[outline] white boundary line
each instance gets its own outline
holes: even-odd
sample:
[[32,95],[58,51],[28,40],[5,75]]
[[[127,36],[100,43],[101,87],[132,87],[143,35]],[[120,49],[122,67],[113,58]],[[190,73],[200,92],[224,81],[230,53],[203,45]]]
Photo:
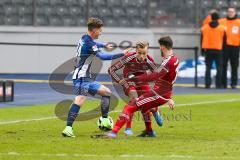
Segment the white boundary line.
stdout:
[[[200,102],[192,103],[180,104],[174,105],[177,107],[190,106],[199,105],[210,104],[219,103],[223,103],[236,102],[240,101],[240,97],[239,99],[234,99],[222,100],[208,101]],[[51,116],[49,117],[36,118],[30,119],[21,120],[7,121],[4,122],[4,121],[1,122],[0,120],[0,125],[12,124],[25,122],[38,121],[53,119],[59,118],[55,116]],[[118,113],[122,111],[119,110],[115,110],[117,111],[113,111],[110,113]],[[163,106],[160,108],[167,108],[167,106]]]
[[28,153],[21,153],[13,152],[10,152],[6,153],[0,153],[0,157],[3,156],[15,156],[21,157],[19,156],[26,157],[48,157],[63,157],[67,158],[80,157],[88,157],[107,158],[112,158],[110,159],[119,158],[123,158],[127,159],[132,158],[144,159],[151,158],[157,158],[155,159],[163,158],[182,159],[194,159],[202,157],[200,158],[203,159],[236,159],[240,157],[228,156],[209,156],[203,155],[205,156],[199,155],[201,156],[187,155],[174,155],[176,154],[169,155],[165,155],[161,154],[157,155],[152,155],[134,154],[129,154],[115,155],[111,155],[105,154],[107,155],[88,154],[77,154],[79,153],[68,154],[62,153],[56,154],[38,153],[40,154]]

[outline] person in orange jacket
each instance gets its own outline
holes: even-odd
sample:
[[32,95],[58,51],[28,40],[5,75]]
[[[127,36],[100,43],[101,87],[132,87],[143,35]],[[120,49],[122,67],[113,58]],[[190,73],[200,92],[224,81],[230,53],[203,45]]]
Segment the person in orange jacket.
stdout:
[[230,59],[231,69],[231,85],[232,89],[235,89],[237,86],[238,76],[239,56],[240,36],[240,21],[237,17],[237,13],[235,8],[233,7],[229,7],[227,13],[227,17],[219,20],[220,24],[224,25],[226,28],[226,37],[227,35],[226,45],[223,56],[223,66],[222,79],[222,83],[224,88],[227,88],[227,70],[228,62]]
[[216,62],[217,73],[215,82],[216,86],[216,88],[220,88],[222,87],[221,82],[222,68],[222,59],[223,49],[225,45],[226,37],[225,27],[224,26],[219,24],[218,20],[220,15],[216,12],[215,12],[211,14],[211,22],[205,25],[201,28],[201,43],[202,51],[205,56],[206,69],[205,76],[205,88],[210,88],[211,86],[211,68],[214,61]]
[[217,13],[218,13],[217,9],[214,9],[210,10],[208,15],[207,16],[203,21],[202,26],[203,26],[210,23],[212,21],[211,14],[216,12]]

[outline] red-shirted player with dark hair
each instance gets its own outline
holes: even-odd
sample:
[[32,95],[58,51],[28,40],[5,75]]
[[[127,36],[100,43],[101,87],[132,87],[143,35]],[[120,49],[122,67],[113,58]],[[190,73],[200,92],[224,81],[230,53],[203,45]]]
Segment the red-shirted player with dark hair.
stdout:
[[123,126],[125,123],[129,121],[132,116],[136,111],[141,110],[143,113],[148,111],[150,109],[164,104],[168,102],[169,108],[173,109],[174,105],[174,101],[171,100],[173,85],[176,79],[178,70],[179,61],[178,59],[173,53],[172,47],[173,45],[172,39],[168,36],[159,39],[160,48],[161,52],[161,56],[164,58],[160,66],[153,72],[149,74],[150,73],[144,73],[143,75],[137,76],[130,78],[131,81],[137,81],[148,82],[153,81],[154,83],[153,89],[152,89],[148,92],[143,94],[139,98],[131,100],[124,108],[113,128],[111,132],[109,132],[106,136],[109,138],[116,138],[119,131]]
[[[108,71],[114,81],[122,85],[125,93],[125,95],[129,96],[132,99],[137,98],[141,95],[145,93],[150,91],[151,89],[150,85],[146,82],[134,81],[136,82],[130,81],[127,82],[124,78],[129,78],[132,76],[138,76],[148,72],[149,71],[150,72],[156,69],[156,67],[155,63],[153,59],[148,53],[149,43],[145,41],[140,41],[136,43],[136,51],[126,54],[122,59],[118,61],[110,67]],[[154,108],[153,108],[149,111],[143,113],[143,117],[145,124],[147,133],[152,132],[152,128],[151,117],[150,111],[151,111],[156,121],[159,126],[162,126],[163,122],[163,121],[158,111],[158,107]],[[129,118],[131,119],[127,122],[126,127],[125,134],[128,135],[133,135],[131,128],[132,117]],[[121,76],[115,72],[123,68],[122,72],[123,76]]]

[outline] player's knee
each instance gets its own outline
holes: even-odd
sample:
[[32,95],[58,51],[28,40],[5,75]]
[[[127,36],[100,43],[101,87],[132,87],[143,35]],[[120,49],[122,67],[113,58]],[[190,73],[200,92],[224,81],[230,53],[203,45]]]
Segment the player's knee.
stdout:
[[130,115],[132,115],[136,110],[137,112],[137,107],[135,106],[126,105],[123,110],[123,113]]
[[102,96],[111,96],[112,93],[111,93],[110,89],[102,85],[100,89],[98,90],[98,94]]
[[123,111],[122,113],[121,111],[119,118],[123,120],[130,121],[133,114],[129,112]]
[[86,98],[87,97],[81,96],[76,96],[74,102],[76,104],[80,106],[82,106]]
[[111,96],[112,93],[110,89],[109,88],[105,88],[105,95],[107,96]]

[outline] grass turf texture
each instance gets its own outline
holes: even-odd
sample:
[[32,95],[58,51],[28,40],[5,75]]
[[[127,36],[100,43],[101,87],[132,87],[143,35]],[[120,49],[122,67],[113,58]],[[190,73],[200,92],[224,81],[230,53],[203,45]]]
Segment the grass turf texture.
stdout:
[[[37,121],[32,121],[7,124],[2,124],[10,121],[42,118],[54,116],[54,105],[49,105],[26,107],[22,107],[6,108],[0,109],[0,160],[22,159],[26,160],[31,159],[92,159],[172,159],[240,159],[240,122],[239,118],[240,110],[240,102],[239,98],[240,94],[203,94],[201,95],[178,95],[174,97],[176,104],[180,104],[180,107],[176,107],[173,112],[167,108],[162,108],[165,117],[164,126],[160,128],[153,122],[154,129],[157,134],[158,138],[147,138],[125,137],[121,129],[118,139],[91,139],[90,135],[101,133],[96,124],[97,118],[88,121],[76,122],[74,128],[76,138],[62,138],[61,133],[65,126],[65,122],[56,118]],[[144,125],[141,119],[141,115],[136,114],[134,119],[133,130],[135,135],[139,133],[144,129]],[[193,103],[200,103],[208,101],[223,101],[229,99],[233,99],[238,101],[229,102],[220,102],[190,105]],[[90,108],[98,104],[93,101],[88,101],[85,106],[85,111]],[[119,113],[111,113],[111,116],[115,122]],[[125,103],[121,102],[115,110],[120,110]],[[84,109],[80,111],[84,112]]]

